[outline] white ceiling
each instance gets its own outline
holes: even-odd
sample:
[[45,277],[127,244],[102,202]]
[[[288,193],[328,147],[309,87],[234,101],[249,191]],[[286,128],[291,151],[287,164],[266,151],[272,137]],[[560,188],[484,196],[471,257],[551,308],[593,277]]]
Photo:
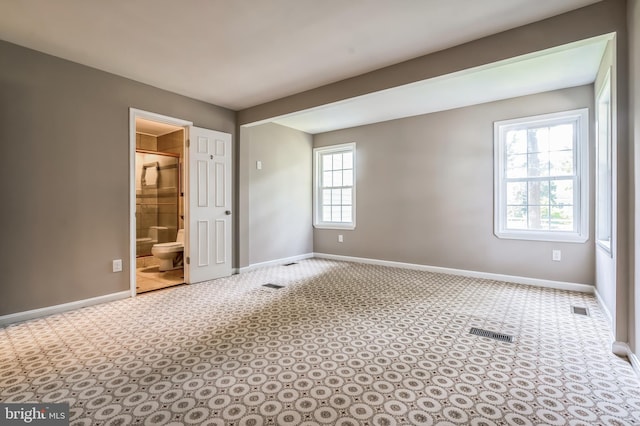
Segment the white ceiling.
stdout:
[[76,0],[0,0],[0,39],[4,40],[221,106],[239,110],[353,76],[545,18],[593,3],[598,0],[565,0],[543,1],[521,0],[191,0],[120,0],[98,1]]
[[269,121],[313,134],[450,109],[592,83],[595,79],[608,39],[612,36],[606,35],[522,56],[499,62],[381,91],[270,119]]

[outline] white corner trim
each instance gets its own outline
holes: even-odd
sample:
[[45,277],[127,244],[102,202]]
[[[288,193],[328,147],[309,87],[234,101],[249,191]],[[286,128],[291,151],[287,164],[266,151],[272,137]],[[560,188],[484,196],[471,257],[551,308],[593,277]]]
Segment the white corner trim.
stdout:
[[42,308],[0,316],[0,326],[1,326],[56,314],[89,306],[110,302],[131,297],[131,292],[127,290],[119,292],[77,301]]
[[550,288],[588,293],[593,293],[595,288],[594,286],[586,284],[575,283],[556,281],[525,277],[474,271],[456,269],[432,266],[399,262],[365,258],[319,253],[314,253],[314,257],[327,259],[369,264],[417,270],[438,273],[476,278],[485,279]]
[[281,264],[295,262],[301,260],[312,258],[314,257],[314,253],[307,253],[305,254],[299,255],[262,262],[239,268],[239,273],[243,273],[260,268]]
[[627,343],[618,341],[613,341],[611,347],[612,353],[613,353],[618,356],[628,356],[631,352],[630,348]]

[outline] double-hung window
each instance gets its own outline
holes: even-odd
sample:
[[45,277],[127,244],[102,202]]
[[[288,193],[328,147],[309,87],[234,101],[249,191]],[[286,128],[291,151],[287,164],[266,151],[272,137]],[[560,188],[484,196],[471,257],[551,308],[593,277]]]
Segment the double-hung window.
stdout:
[[355,153],[355,143],[348,143],[339,145],[318,148],[314,148],[314,226],[318,228],[339,229],[355,229]]
[[612,214],[613,210],[612,197],[612,128],[610,74],[610,70],[606,75],[603,85],[598,95],[596,105],[596,199],[596,241],[598,245],[611,255],[612,251]]
[[495,217],[495,235],[501,238],[550,241],[585,242],[588,238],[588,109],[576,110],[503,121],[494,123]]

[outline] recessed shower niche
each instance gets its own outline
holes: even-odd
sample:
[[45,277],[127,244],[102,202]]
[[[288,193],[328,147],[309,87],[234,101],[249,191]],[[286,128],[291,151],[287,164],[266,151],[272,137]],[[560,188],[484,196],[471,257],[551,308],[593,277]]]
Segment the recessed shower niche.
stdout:
[[181,245],[180,230],[184,228],[184,195],[182,165],[184,146],[184,129],[138,119],[136,125],[135,180],[136,203],[136,283],[137,293],[158,289],[173,285],[184,283],[184,275],[182,251],[174,248],[170,260],[163,252],[167,252],[168,246]]

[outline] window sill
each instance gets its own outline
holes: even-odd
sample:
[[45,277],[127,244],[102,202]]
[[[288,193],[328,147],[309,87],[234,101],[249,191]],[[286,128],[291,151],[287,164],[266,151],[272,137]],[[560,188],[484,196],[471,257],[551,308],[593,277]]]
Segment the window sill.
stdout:
[[526,232],[518,232],[502,231],[500,232],[495,232],[495,237],[502,239],[537,241],[555,242],[578,243],[584,243],[588,241],[588,235],[584,235],[573,233],[556,233]]
[[319,224],[313,224],[314,228],[319,229],[324,229],[345,230],[354,230],[355,228],[355,224],[351,223],[346,224],[334,223],[323,223]]

